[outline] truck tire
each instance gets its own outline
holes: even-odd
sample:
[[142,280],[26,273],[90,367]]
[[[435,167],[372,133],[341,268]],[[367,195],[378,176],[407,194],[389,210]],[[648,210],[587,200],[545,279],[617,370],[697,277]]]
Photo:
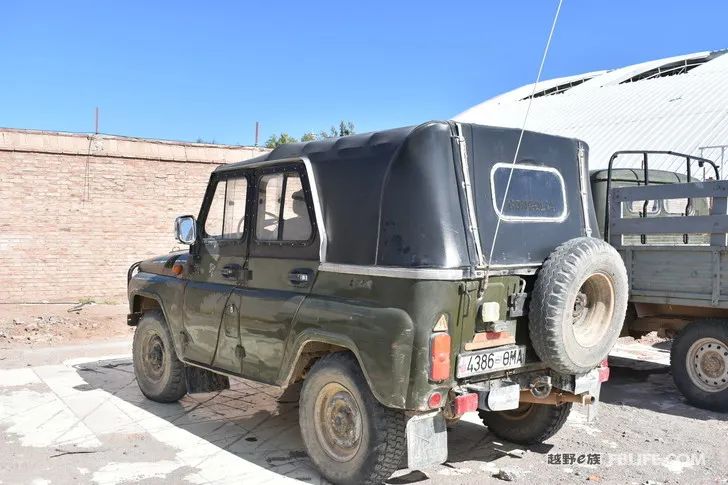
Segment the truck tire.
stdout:
[[323,357],[314,364],[304,381],[299,402],[299,417],[301,433],[305,447],[312,462],[326,479],[336,484],[379,484],[389,477],[399,467],[406,451],[406,419],[403,411],[385,407],[378,402],[372,393],[354,356],[347,352],[337,352]]
[[479,416],[488,429],[499,438],[522,445],[529,445],[543,442],[551,437],[562,428],[571,411],[572,403],[565,403],[558,406],[539,404],[525,403],[515,410],[501,411],[479,411]]
[[671,350],[671,369],[675,385],[690,403],[697,407],[720,412],[728,412],[728,322],[717,320],[705,320],[689,323],[679,332],[673,342]]
[[135,331],[132,350],[134,371],[139,388],[146,397],[157,402],[167,403],[178,401],[186,394],[185,366],[176,356],[170,332],[163,315],[160,311],[148,311],[143,314]]
[[615,343],[623,326],[628,299],[627,275],[622,259],[615,249],[605,242],[595,238],[583,237],[570,240],[558,247],[546,260],[537,277],[531,297],[529,312],[529,330],[532,345],[540,359],[556,371],[566,374],[580,374],[588,372],[605,359]]

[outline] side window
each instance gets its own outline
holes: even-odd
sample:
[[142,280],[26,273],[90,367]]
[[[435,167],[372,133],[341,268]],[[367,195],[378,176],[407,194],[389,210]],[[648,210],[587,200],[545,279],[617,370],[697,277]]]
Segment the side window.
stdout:
[[501,219],[512,221],[561,221],[566,217],[567,209],[564,182],[559,172],[551,167],[521,164],[514,166],[511,174],[511,163],[496,163],[491,172],[491,187],[494,210]]
[[263,241],[287,241],[292,242],[309,240],[312,234],[312,228],[305,196],[300,175],[295,172],[287,172],[265,175],[261,177],[259,185],[256,239]]
[[247,190],[247,180],[244,178],[232,179],[227,180],[223,229],[223,238],[230,239],[234,238],[238,239],[242,237],[245,229],[245,218]]
[[247,189],[247,180],[243,177],[219,181],[205,221],[205,232],[207,237],[211,237],[227,239],[240,239],[245,231],[245,220]]
[[226,184],[223,180],[217,183],[214,195],[205,220],[205,233],[207,237],[222,237],[225,195]]
[[[623,202],[623,206],[626,211],[631,214],[641,215],[644,208],[644,200],[640,201]],[[659,200],[652,200],[648,201],[646,214],[650,215],[654,215],[660,212]]]

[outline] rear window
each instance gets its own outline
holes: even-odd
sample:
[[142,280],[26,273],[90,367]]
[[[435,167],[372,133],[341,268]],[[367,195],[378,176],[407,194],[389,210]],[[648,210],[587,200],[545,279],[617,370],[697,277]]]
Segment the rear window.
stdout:
[[[501,219],[513,221],[561,221],[565,219],[567,211],[564,182],[560,173],[554,168],[534,165],[502,163],[496,163],[491,172],[491,189],[495,211]],[[512,169],[510,184],[507,182]],[[506,196],[505,205],[502,201]]]

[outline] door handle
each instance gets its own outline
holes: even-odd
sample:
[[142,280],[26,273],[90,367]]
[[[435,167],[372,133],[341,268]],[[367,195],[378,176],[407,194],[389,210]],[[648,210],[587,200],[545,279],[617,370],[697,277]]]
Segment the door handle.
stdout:
[[310,284],[313,278],[313,271],[309,269],[295,269],[288,273],[288,278],[290,283],[294,286],[302,287]]
[[241,281],[246,282],[252,278],[252,271],[238,264],[230,264],[224,266],[221,270],[221,275],[225,278],[236,279]]
[[221,270],[221,276],[225,278],[237,278],[243,266],[236,264],[229,264],[224,266]]

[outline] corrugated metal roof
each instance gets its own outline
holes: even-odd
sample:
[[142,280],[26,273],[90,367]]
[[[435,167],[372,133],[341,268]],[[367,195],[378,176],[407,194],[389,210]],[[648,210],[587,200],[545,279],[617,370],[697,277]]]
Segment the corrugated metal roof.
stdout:
[[[700,147],[722,145],[728,145],[728,56],[720,52],[704,52],[652,61],[609,71],[600,71],[540,82],[536,87],[535,92],[587,78],[587,80],[559,94],[534,97],[526,127],[530,130],[583,139],[590,146],[590,168],[605,168],[611,155],[618,150],[671,150],[700,156]],[[528,98],[534,89],[532,84],[514,90],[477,105],[454,117],[458,121],[521,128],[529,101]],[[689,65],[700,64],[684,73],[625,82],[634,76],[679,61],[686,61]],[[684,162],[670,157],[650,159],[652,167],[682,171]],[[720,163],[720,150],[704,150],[704,155]],[[623,160],[620,166],[630,165],[630,160]],[[728,176],[727,168],[722,177]]]

